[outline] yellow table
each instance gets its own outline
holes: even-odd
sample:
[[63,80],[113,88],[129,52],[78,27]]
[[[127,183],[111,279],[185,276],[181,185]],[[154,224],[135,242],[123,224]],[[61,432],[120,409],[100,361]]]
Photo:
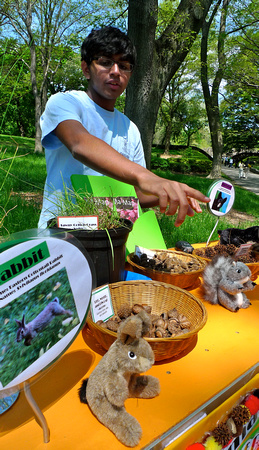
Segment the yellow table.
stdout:
[[[257,278],[258,287],[247,295],[253,304],[248,309],[233,313],[220,306],[213,306],[204,301],[208,314],[208,322],[199,333],[196,345],[183,356],[155,364],[148,373],[160,378],[161,392],[157,398],[147,400],[141,399],[130,399],[125,402],[126,409],[141,423],[143,435],[139,445],[135,449],[156,449],[163,448],[161,442],[167,442],[168,448],[184,450],[186,446],[199,439],[200,430],[193,434],[184,433],[182,437],[170,444],[172,432],[198,411],[211,410],[248,382],[248,388],[259,388],[258,379],[251,385],[249,380],[258,373],[259,323],[259,278]],[[0,417],[0,450],[44,450],[88,449],[95,450],[120,450],[125,448],[108,429],[101,425],[91,413],[87,405],[81,404],[78,398],[78,392],[82,379],[87,377],[100,360],[103,352],[90,335],[89,330],[85,328],[78,336],[69,349],[56,364],[46,371],[31,386],[32,394],[44,414],[50,429],[50,442],[44,445],[42,429],[36,421],[22,391],[14,406]],[[199,287],[190,292],[202,299],[200,286]],[[225,390],[230,386],[230,391]]]

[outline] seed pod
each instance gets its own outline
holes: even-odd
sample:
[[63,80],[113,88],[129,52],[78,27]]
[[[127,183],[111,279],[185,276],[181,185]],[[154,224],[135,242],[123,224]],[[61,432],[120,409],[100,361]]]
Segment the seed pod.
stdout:
[[151,314],[152,308],[150,305],[146,304],[143,304],[141,305],[144,310],[149,314]]
[[133,308],[132,309],[133,314],[137,314],[143,310],[143,309],[142,305],[138,304],[134,304]]
[[191,322],[182,314],[180,314],[179,317],[179,324],[182,329],[191,328]]
[[165,321],[161,318],[157,319],[154,323],[154,324],[157,328],[161,328],[165,329]]
[[174,308],[168,311],[168,317],[171,318],[178,318],[179,315],[176,309],[177,308]]
[[169,319],[168,318],[168,313],[167,312],[163,312],[161,315],[161,317],[165,320]]
[[159,320],[160,316],[156,314],[151,314],[151,320],[153,324],[158,318]]
[[179,328],[176,326],[175,325],[172,321],[169,321],[168,326],[167,328],[169,332],[173,335],[175,335],[179,332]]
[[111,331],[117,332],[117,331],[119,327],[119,323],[118,323],[115,321],[111,319],[110,318],[107,322],[107,328]]
[[128,304],[123,304],[117,311],[117,313],[120,318],[121,319],[125,319],[131,315],[132,309]]
[[159,327],[158,327],[155,332],[156,337],[161,338],[165,337],[165,333],[166,334],[164,329]]

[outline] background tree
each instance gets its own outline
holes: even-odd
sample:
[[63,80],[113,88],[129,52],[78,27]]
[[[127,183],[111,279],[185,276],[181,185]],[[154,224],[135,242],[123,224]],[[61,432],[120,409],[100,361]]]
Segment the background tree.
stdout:
[[158,28],[158,0],[129,0],[128,21],[128,33],[137,48],[138,62],[128,87],[127,92],[125,112],[139,127],[142,137],[147,166],[150,167],[151,150],[154,131],[159,107],[166,88],[188,53],[204,21],[213,0],[181,0],[177,8],[169,17],[169,21],[162,31]]
[[225,76],[226,80],[224,99],[221,104],[223,132],[224,138],[224,150],[229,152],[234,151],[239,152],[243,150],[251,150],[259,147],[259,35],[258,31],[259,15],[259,4],[258,0],[244,0],[238,9],[230,10],[230,17],[232,24],[233,33],[230,35],[228,63]]
[[220,17],[217,47],[217,55],[218,63],[211,89],[208,71],[208,47],[209,33],[216,15],[221,4],[221,0],[219,0],[215,6],[208,20],[204,22],[202,29],[201,50],[201,80],[204,97],[208,119],[213,153],[213,157],[212,170],[210,176],[212,178],[219,178],[221,174],[221,161],[223,149],[223,142],[219,104],[219,93],[220,87],[224,74],[226,63],[226,58],[224,49],[226,32],[226,20],[229,2],[231,0],[223,0],[221,13]]
[[[109,2],[105,2],[90,0],[50,0],[47,2],[44,0],[4,0],[0,7],[0,13],[8,22],[10,30],[29,48],[30,54],[30,59],[29,66],[32,91],[35,103],[35,152],[41,152],[42,148],[40,140],[41,136],[40,123],[40,117],[46,105],[49,83],[52,83],[55,75],[70,51],[73,45],[81,43],[81,33],[86,30],[89,26],[94,25],[105,14],[111,20],[116,12],[116,4],[111,10]],[[58,47],[59,53],[55,52]]]
[[227,152],[247,150],[258,148],[259,144],[259,103],[258,98],[252,96],[251,94],[240,88],[239,89],[233,88],[227,95],[224,103],[223,116],[224,149]]
[[[213,164],[210,176],[215,179],[221,175],[221,156],[224,149],[231,151],[241,149],[244,142],[250,140],[250,145],[256,141],[250,138],[255,135],[255,130],[253,118],[255,114],[254,108],[246,95],[240,95],[242,89],[250,87],[250,96],[258,83],[258,33],[257,29],[258,19],[258,0],[247,0],[243,2],[226,0],[218,0],[209,18],[204,23],[202,29],[201,52],[201,79],[208,118],[213,152]],[[232,100],[232,107],[226,109],[226,105],[225,117],[222,125],[222,117],[220,111],[224,109],[220,103],[220,95],[226,99],[226,92],[232,92],[227,101]],[[214,42],[217,35],[217,62],[208,62],[211,49],[209,42]],[[224,147],[222,128],[223,123],[226,126],[224,134],[228,141],[227,146]],[[236,146],[231,148],[230,123],[233,127],[233,139],[231,143]],[[255,68],[252,68],[252,64],[248,64],[248,53],[255,64]],[[242,137],[237,133],[237,129],[242,130],[247,134]],[[245,102],[248,107],[245,118],[243,106]],[[233,114],[237,117],[239,109],[239,120],[235,122]],[[249,122],[253,129],[248,133]],[[230,115],[228,121],[225,119],[228,111]],[[219,10],[220,17],[216,18]],[[222,80],[224,83],[220,91]],[[252,120],[247,120],[250,115]],[[255,80],[257,72],[257,83]],[[218,26],[219,30],[215,31]]]
[[204,107],[202,94],[198,85],[199,79],[199,71],[192,65],[197,63],[197,59],[189,54],[179,69],[170,82],[165,91],[159,110],[158,119],[156,125],[156,132],[154,138],[156,143],[161,142],[165,148],[165,154],[169,153],[170,144],[190,145],[193,137],[200,139],[199,130],[206,127],[206,112]]

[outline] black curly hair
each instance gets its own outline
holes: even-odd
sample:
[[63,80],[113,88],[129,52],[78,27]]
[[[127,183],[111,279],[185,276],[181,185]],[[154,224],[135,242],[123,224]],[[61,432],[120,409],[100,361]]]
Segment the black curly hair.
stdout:
[[134,66],[136,62],[136,51],[134,46],[128,36],[123,32],[117,28],[109,26],[98,29],[93,29],[89,35],[85,39],[81,47],[81,60],[86,62],[89,66],[95,57],[100,56],[112,57],[112,55],[123,54],[122,59],[129,61]]

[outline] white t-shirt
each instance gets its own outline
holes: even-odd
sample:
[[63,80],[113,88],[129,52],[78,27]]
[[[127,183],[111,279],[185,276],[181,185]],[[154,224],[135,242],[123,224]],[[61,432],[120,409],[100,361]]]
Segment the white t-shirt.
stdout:
[[67,148],[57,137],[54,133],[54,131],[60,122],[71,119],[79,121],[86,129],[88,132],[104,141],[128,159],[146,167],[145,159],[139,131],[135,124],[124,115],[115,109],[111,112],[100,107],[94,102],[89,97],[84,91],[68,91],[63,93],[58,93],[50,97],[40,121],[42,132],[42,144],[45,148],[45,152],[47,171],[47,176],[45,184],[42,210],[38,226],[45,228],[49,219],[55,215],[57,200],[64,188],[64,184],[68,189],[71,189],[71,183],[70,178],[72,174],[99,175],[103,175],[91,169],[75,159]]

